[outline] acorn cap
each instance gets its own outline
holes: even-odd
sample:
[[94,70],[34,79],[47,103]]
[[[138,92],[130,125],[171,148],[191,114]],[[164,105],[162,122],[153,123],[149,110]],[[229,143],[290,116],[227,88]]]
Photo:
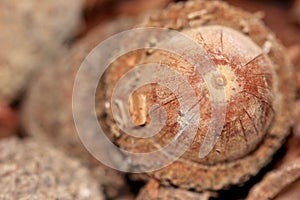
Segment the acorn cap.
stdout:
[[[198,190],[216,190],[223,189],[233,184],[242,184],[255,174],[271,160],[273,154],[282,144],[293,122],[295,90],[294,77],[292,65],[285,55],[285,50],[281,44],[263,23],[258,15],[251,14],[222,2],[216,1],[203,1],[199,0],[172,4],[162,11],[149,17],[141,26],[148,27],[160,27],[179,31],[191,37],[206,49],[206,55],[201,55],[199,60],[208,54],[218,72],[219,76],[210,76],[210,81],[206,82],[196,73],[193,65],[185,60],[168,52],[157,50],[140,50],[123,56],[110,66],[104,77],[105,87],[98,91],[97,97],[103,96],[105,90],[105,102],[96,102],[96,107],[100,107],[110,100],[116,83],[124,74],[139,64],[155,61],[166,65],[175,70],[184,77],[194,90],[199,103],[201,123],[191,146],[181,158],[164,168],[147,174],[167,185],[171,184],[184,188],[192,188]],[[151,139],[138,138],[130,136],[119,129],[112,116],[111,110],[108,106],[105,113],[99,116],[107,115],[106,126],[111,128],[111,135],[120,147],[132,152],[149,152],[154,151],[168,144],[174,137],[180,128],[178,121],[181,115],[179,101],[170,89],[156,84],[148,84],[133,92],[129,100],[131,117],[134,124],[138,126],[147,126],[151,121],[149,114],[150,107],[155,103],[162,104],[167,114],[166,123],[162,130]],[[199,158],[199,146],[203,143],[212,110],[208,87],[223,87],[226,101],[226,114],[222,132],[211,152],[205,158]]]

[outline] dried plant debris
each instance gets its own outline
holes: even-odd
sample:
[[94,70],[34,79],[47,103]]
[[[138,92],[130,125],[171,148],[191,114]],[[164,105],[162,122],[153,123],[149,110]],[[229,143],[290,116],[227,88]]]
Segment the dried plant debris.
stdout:
[[0,199],[10,200],[21,199],[75,199],[82,200],[87,199],[100,200],[104,199],[101,191],[100,180],[96,180],[85,167],[76,160],[69,158],[62,153],[45,145],[33,140],[19,140],[15,138],[11,138],[0,141],[0,184],[1,190]]
[[155,180],[150,180],[148,184],[141,190],[136,200],[188,200],[208,200],[211,198],[209,197],[213,197],[217,196],[213,193],[209,192],[198,193],[180,189],[179,188],[165,187],[158,184],[160,183]]
[[32,75],[35,70],[48,64],[55,58],[64,52],[61,43],[65,43],[75,35],[81,20],[81,0],[56,1],[46,0],[29,0],[25,1],[11,0],[2,0],[0,10],[0,25],[1,29],[0,38],[1,47],[0,52],[0,97],[5,99],[8,102],[15,100],[26,87],[27,81],[29,81]]
[[[198,131],[191,148],[178,160],[164,168],[148,174],[158,180],[165,185],[175,185],[182,188],[200,191],[207,190],[218,190],[226,188],[234,184],[242,184],[252,176],[256,175],[261,169],[271,161],[273,155],[283,143],[285,138],[289,133],[289,128],[293,125],[295,96],[295,79],[292,65],[288,58],[285,54],[286,50],[269,29],[263,23],[260,16],[254,15],[219,1],[189,1],[171,4],[165,9],[151,15],[142,25],[146,27],[159,27],[177,30],[189,35],[195,29],[200,32],[196,41],[203,45],[211,58],[223,74],[225,79],[225,87],[228,107],[225,126],[219,140],[210,154],[205,159],[198,159],[199,145],[204,137],[205,129],[208,124],[210,113],[209,102],[202,97],[206,97],[207,91],[204,86],[199,89],[199,103],[201,108],[202,126]],[[99,88],[96,95],[96,107],[100,117],[107,116],[106,123],[115,142],[126,150],[134,152],[150,152],[168,144],[175,135],[179,127],[178,119],[178,103],[169,90],[153,85],[145,86],[131,96],[134,103],[129,104],[145,105],[149,107],[156,101],[167,111],[168,116],[166,124],[163,129],[150,140],[132,137],[120,130],[112,115],[109,104],[113,90],[117,81],[127,72],[135,66],[144,63],[162,63],[177,71],[190,82],[193,89],[199,81],[192,68],[186,61],[162,51],[154,51],[150,52],[145,50],[132,53],[122,57],[111,65],[104,77],[105,89]],[[244,42],[238,42],[239,37],[246,37],[249,42],[255,44],[261,53],[251,59],[247,59],[252,51],[242,54],[234,49],[242,50],[246,46]],[[132,113],[132,120],[137,124],[149,123],[146,108]],[[224,36],[227,30],[232,33],[237,32],[236,44],[242,47],[233,48],[229,46],[223,48],[218,46],[227,43]],[[250,68],[245,75],[235,68],[235,61],[241,64],[246,60],[245,66]],[[229,78],[230,73],[225,70],[231,68],[237,78]],[[240,91],[236,86],[243,85],[244,80],[249,80]],[[139,102],[139,95],[146,97],[146,102]],[[208,26],[213,27],[210,34],[204,30],[209,30]],[[230,82],[235,79],[238,83]],[[218,49],[225,49],[221,53]],[[265,81],[260,82],[259,77]]]
[[[299,147],[300,143],[300,139],[299,128],[295,127],[291,136],[288,137],[287,141],[284,146],[285,151],[285,155],[277,161],[275,166],[273,170],[268,173],[263,179],[263,180],[253,187],[249,194],[248,199],[265,199],[288,200],[295,200],[299,199],[300,177],[300,160],[299,162],[300,155],[300,151]],[[299,116],[299,107],[300,105],[298,101],[297,106]],[[296,125],[300,122],[298,117]]]
[[261,182],[254,186],[251,190],[248,197],[246,198],[249,200],[254,200],[277,199],[285,199],[294,200],[289,198],[283,197],[290,195],[285,190],[289,190],[289,187],[293,187],[293,184],[297,184],[295,186],[299,185],[298,182],[300,179],[300,159],[291,162],[279,168],[268,173]]

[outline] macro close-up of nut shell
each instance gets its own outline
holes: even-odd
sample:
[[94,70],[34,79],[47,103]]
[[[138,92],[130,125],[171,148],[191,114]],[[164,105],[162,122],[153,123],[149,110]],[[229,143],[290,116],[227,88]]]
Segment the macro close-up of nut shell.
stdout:
[[44,199],[151,200],[216,200],[229,199],[264,200],[268,199],[283,200],[296,200],[299,195],[300,167],[298,147],[300,143],[300,104],[299,100],[300,82],[300,45],[299,0],[178,0],[155,0],[151,1],[135,0],[77,0],[73,1],[29,0],[25,2],[3,0],[0,4],[0,25],[3,30],[0,35],[0,126],[0,199]]
[[[192,1],[190,2],[171,5],[162,12],[152,16],[144,22],[143,26],[168,28],[178,30],[193,37],[204,47],[215,64],[222,77],[221,81],[224,85],[227,107],[224,128],[213,150],[203,159],[198,159],[199,145],[202,141],[210,119],[209,96],[206,100],[207,89],[202,85],[198,91],[198,100],[201,108],[200,113],[203,125],[198,129],[197,134],[190,148],[181,158],[165,168],[150,173],[151,176],[159,180],[164,184],[199,190],[216,190],[223,189],[233,184],[241,184],[254,175],[271,160],[272,156],[281,145],[288,134],[293,120],[293,105],[295,94],[294,75],[292,65],[284,54],[284,48],[258,17],[218,1]],[[113,120],[109,117],[108,122],[112,128],[112,136],[115,136],[115,143],[128,150],[144,152],[155,150],[158,146],[164,146],[174,137],[177,132],[178,103],[168,90],[153,86],[145,87],[133,94],[133,103],[150,106],[154,101],[163,105],[168,115],[166,126],[152,140],[136,139],[115,128]],[[192,67],[183,60],[164,52],[156,51],[150,53],[144,52],[124,58],[120,62],[116,62],[105,74],[106,88],[106,100],[110,99],[116,81],[132,67],[144,62],[160,62],[176,70],[189,80],[192,86],[196,87],[201,82],[194,73]],[[146,103],[138,102],[138,95],[145,95]],[[148,114],[137,112],[140,117]],[[126,63],[126,59],[133,60],[134,64],[130,62]],[[109,108],[107,112],[110,117]]]

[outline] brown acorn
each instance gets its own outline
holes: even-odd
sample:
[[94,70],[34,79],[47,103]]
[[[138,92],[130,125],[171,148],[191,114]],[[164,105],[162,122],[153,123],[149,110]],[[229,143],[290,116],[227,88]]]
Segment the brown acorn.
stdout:
[[[144,27],[152,27],[165,28],[179,31],[191,38],[204,48],[206,52],[199,60],[208,56],[216,67],[220,76],[212,76],[208,85],[197,72],[192,64],[178,56],[163,50],[141,50],[127,54],[112,64],[103,77],[104,88],[99,88],[96,95],[96,107],[98,111],[100,123],[106,117],[105,123],[101,124],[111,129],[110,135],[114,138],[114,142],[122,148],[131,152],[145,153],[158,150],[168,144],[176,135],[180,128],[179,120],[181,116],[179,101],[171,90],[158,84],[150,84],[142,86],[133,92],[128,102],[132,119],[114,119],[111,110],[111,97],[117,82],[127,72],[139,64],[150,63],[158,63],[166,66],[183,76],[194,90],[199,104],[199,114],[201,118],[201,123],[189,149],[177,160],[166,167],[147,174],[166,185],[175,185],[179,187],[198,190],[218,190],[226,188],[234,184],[241,184],[258,173],[260,169],[269,163],[277,149],[281,146],[293,123],[295,94],[295,85],[293,68],[285,53],[285,49],[270,30],[264,25],[259,16],[251,14],[220,1],[198,1],[181,2],[174,4],[148,18],[143,24]],[[199,149],[205,138],[211,118],[212,110],[209,93],[209,84],[213,87],[223,87],[226,99],[226,109],[224,125],[219,138],[210,153],[205,158],[199,158]],[[118,128],[124,121],[132,120],[136,127],[142,129],[152,122],[148,112],[155,103],[163,107],[167,115],[166,121],[161,131],[150,139],[132,137]],[[142,76],[137,75],[136,79],[143,79]],[[145,165],[150,161],[144,160]]]

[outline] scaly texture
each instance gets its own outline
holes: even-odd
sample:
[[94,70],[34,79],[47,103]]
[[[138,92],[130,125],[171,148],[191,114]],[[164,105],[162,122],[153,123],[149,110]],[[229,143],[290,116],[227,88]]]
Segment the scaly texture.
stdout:
[[15,138],[3,140],[0,143],[0,184],[1,190],[0,199],[5,199],[9,200],[18,199],[72,199],[84,200],[87,199],[100,200],[104,199],[101,190],[100,182],[92,177],[89,171],[81,164],[77,160],[71,159],[62,153],[54,149],[48,147],[33,140],[27,140],[21,141]]
[[214,194],[209,192],[199,193],[184,190],[172,188],[173,187],[166,187],[160,186],[158,182],[154,180],[151,180],[140,192],[136,200],[187,200],[185,199],[192,200],[209,200],[210,198],[215,196]]
[[[194,37],[196,37],[188,32],[195,30],[200,32],[196,41],[204,47],[220,72],[224,74],[225,90],[227,97],[227,109],[224,129],[219,140],[210,154],[206,158],[198,160],[197,154],[204,134],[199,130],[190,149],[177,161],[164,168],[148,174],[167,185],[174,185],[184,188],[192,188],[200,191],[208,189],[217,190],[226,188],[233,184],[242,184],[252,176],[257,174],[261,168],[268,164],[274,153],[282,144],[293,122],[294,111],[295,85],[292,65],[285,55],[285,49],[269,29],[265,27],[259,16],[251,14],[220,1],[190,1],[172,4],[164,10],[152,15],[142,25],[146,27],[159,27],[177,30]],[[164,105],[168,114],[167,124],[154,139],[138,139],[130,136],[120,130],[113,119],[110,107],[106,106],[106,111],[101,111],[110,101],[112,92],[117,81],[129,70],[138,64],[159,61],[182,73],[193,87],[202,82],[193,75],[192,67],[185,61],[161,51],[150,52],[146,50],[141,50],[122,57],[111,65],[104,77],[105,88],[99,88],[95,106],[99,109],[99,119],[106,115],[106,126],[111,128],[111,135],[116,143],[127,150],[135,152],[145,152],[154,151],[167,144],[178,130],[178,102],[175,97],[173,101],[163,101],[172,95],[169,90],[161,89],[153,84],[139,89],[138,94],[147,96],[145,105],[149,106],[156,100]],[[222,41],[222,28],[214,32],[215,28],[210,31],[210,27],[224,27],[224,34],[227,29],[234,30],[248,38],[249,42],[237,39],[230,40],[230,36],[223,37],[229,41]],[[208,100],[199,101],[200,107],[205,109],[200,112],[206,122],[210,112],[210,108],[207,104]],[[205,97],[207,90],[204,85],[199,91],[198,97]],[[260,53],[254,57],[256,50],[251,50],[253,42]],[[143,116],[137,122],[145,121],[147,117]],[[225,52],[219,51],[224,44]],[[136,97],[133,93],[133,99],[144,99]],[[105,100],[102,102],[103,94],[105,92]],[[237,38],[233,34],[231,38]],[[244,72],[243,66],[247,67]],[[205,27],[209,27],[204,32]]]
[[[296,160],[285,164],[285,165],[278,169],[268,173],[261,182],[255,185],[251,190],[247,198],[247,200],[255,200],[276,199],[291,199],[289,198],[285,197],[280,197],[276,198],[279,194],[290,187],[292,187],[294,183],[298,181],[299,183],[300,173],[300,160],[298,159]],[[288,194],[285,195],[288,196]]]

